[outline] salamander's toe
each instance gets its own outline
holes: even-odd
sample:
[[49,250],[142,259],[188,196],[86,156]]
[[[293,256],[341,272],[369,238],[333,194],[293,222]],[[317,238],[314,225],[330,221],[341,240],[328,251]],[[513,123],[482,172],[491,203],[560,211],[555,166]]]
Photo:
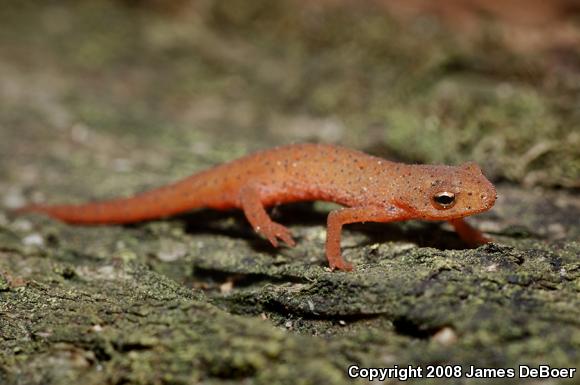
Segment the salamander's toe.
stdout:
[[277,248],[278,246],[278,241],[274,235],[270,235],[272,236],[267,236],[267,238],[272,245],[273,246]]
[[330,265],[331,270],[333,270],[337,269],[343,271],[347,271],[349,272],[354,270],[354,266],[350,263],[346,262],[343,260],[332,263]]
[[291,247],[295,246],[295,242],[292,237],[289,229],[282,225],[277,223],[273,222],[266,228],[261,231],[274,247],[278,247],[278,239],[282,240],[286,244]]

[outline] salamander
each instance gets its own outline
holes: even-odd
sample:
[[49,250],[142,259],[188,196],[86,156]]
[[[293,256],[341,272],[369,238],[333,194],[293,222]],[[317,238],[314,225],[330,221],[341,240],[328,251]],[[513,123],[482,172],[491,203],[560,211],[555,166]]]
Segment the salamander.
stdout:
[[38,212],[68,223],[86,225],[125,224],[164,217],[198,208],[224,209],[241,208],[253,229],[264,236],[276,248],[279,240],[290,246],[295,245],[289,229],[271,219],[266,210],[267,207],[292,202],[320,200],[334,202],[345,207],[330,212],[327,219],[326,255],[331,269],[350,271],[354,267],[342,258],[340,247],[342,225],[358,222],[389,222],[413,219],[436,221],[448,221],[466,242],[473,245],[489,242],[488,238],[465,222],[464,217],[489,210],[496,202],[496,191],[492,183],[484,176],[480,167],[471,162],[459,166],[408,164],[398,163],[340,146],[320,144],[294,144],[261,151],[195,174],[177,182],[128,197],[76,205],[31,205],[21,208],[19,212]]

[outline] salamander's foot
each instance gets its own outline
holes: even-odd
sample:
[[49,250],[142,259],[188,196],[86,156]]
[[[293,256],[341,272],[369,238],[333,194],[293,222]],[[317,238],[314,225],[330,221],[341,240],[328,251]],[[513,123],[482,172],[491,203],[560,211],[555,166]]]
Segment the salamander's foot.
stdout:
[[475,239],[473,243],[470,243],[470,245],[477,247],[485,244],[490,243],[494,241],[494,239],[483,234],[479,234],[481,235],[476,239]]
[[353,271],[354,269],[353,265],[352,264],[345,261],[340,257],[338,258],[333,260],[329,260],[330,269],[332,270],[339,269],[337,270],[348,271]]
[[266,237],[274,247],[278,247],[278,238],[291,247],[295,247],[295,242],[292,237],[290,230],[284,226],[280,224],[272,221],[269,225],[257,230]]

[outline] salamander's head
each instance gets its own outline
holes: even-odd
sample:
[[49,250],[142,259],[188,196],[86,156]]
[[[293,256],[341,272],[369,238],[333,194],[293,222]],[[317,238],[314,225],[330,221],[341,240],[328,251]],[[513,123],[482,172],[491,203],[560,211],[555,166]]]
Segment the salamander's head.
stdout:
[[488,210],[494,205],[497,196],[495,188],[483,174],[481,168],[476,164],[471,162],[460,166],[445,166],[423,165],[412,166],[411,177],[415,184],[409,197],[402,202],[401,206],[419,219],[438,220],[446,220],[464,217]]

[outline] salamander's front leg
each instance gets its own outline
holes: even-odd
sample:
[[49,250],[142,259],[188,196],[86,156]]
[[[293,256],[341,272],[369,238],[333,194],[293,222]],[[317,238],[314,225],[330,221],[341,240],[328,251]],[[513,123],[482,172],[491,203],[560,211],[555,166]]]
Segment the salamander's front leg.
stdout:
[[474,247],[479,246],[483,244],[491,242],[492,240],[484,235],[478,230],[474,228],[466,222],[463,218],[460,218],[447,221],[454,227],[455,230],[462,239],[465,242],[469,245]]
[[266,211],[261,201],[258,188],[251,186],[245,186],[240,193],[240,202],[245,215],[255,231],[264,235],[274,247],[278,247],[278,242],[277,238],[279,238],[289,246],[294,247],[295,243],[288,228],[271,220]]
[[395,207],[388,208],[378,207],[353,207],[351,208],[344,208],[330,212],[327,219],[326,255],[331,269],[336,269],[348,271],[354,270],[352,264],[345,262],[341,255],[340,244],[342,226],[345,224],[360,222],[388,222],[400,220],[407,218],[403,210]]

